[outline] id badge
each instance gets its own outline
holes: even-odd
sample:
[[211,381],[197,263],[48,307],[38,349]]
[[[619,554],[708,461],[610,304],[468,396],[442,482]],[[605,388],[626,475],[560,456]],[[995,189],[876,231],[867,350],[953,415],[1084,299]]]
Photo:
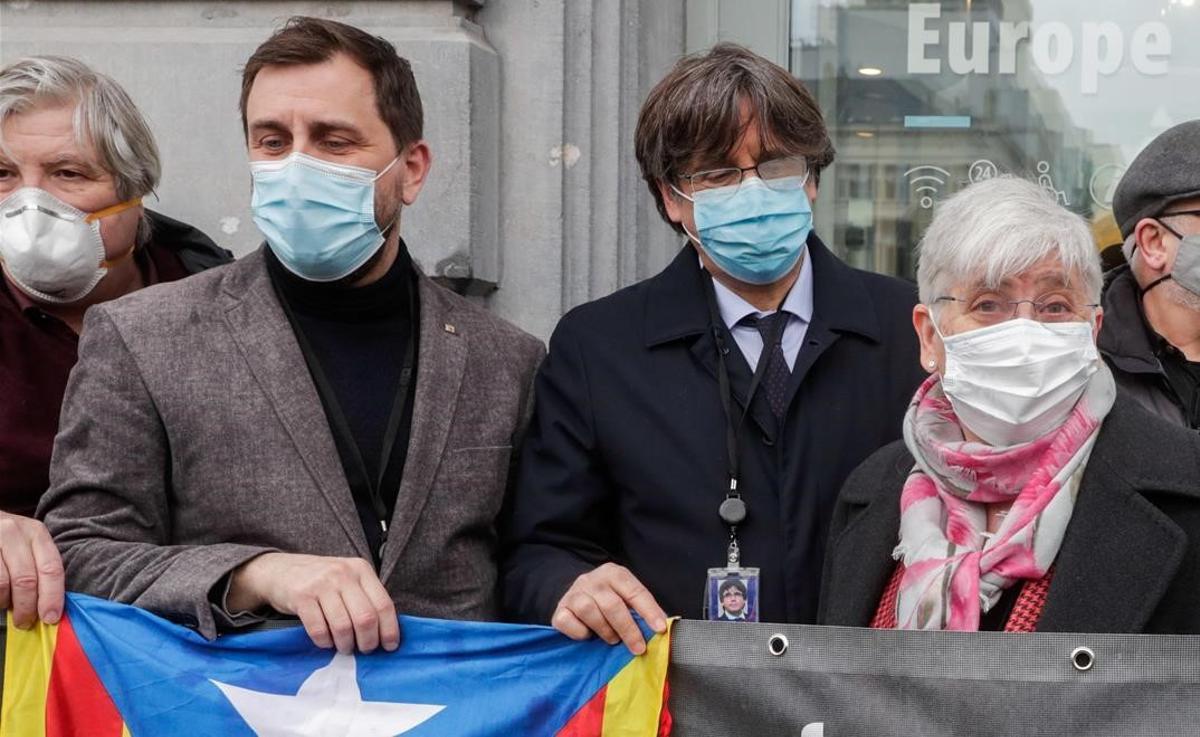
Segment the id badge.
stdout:
[[757,622],[759,618],[758,606],[759,568],[726,567],[708,569],[704,610],[706,619],[712,621],[734,621]]

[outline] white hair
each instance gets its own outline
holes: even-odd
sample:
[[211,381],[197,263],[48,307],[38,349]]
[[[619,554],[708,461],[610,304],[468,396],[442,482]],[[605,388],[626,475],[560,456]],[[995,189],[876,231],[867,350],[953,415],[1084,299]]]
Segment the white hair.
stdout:
[[[114,177],[117,196],[124,200],[149,194],[158,183],[161,173],[159,151],[147,122],[123,88],[112,79],[95,71],[79,60],[56,56],[31,56],[19,60],[0,70],[0,123],[12,116],[52,104],[75,104],[73,121],[76,139],[81,145],[96,150],[100,165]],[[11,156],[0,134],[0,150]]]
[[1100,259],[1086,222],[1079,216],[1059,205],[1053,196],[1038,184],[1011,176],[1001,176],[970,185],[939,205],[919,247],[917,276],[921,301],[926,304],[945,294],[950,285],[979,281],[990,287],[998,286],[1004,279],[1023,273],[1048,256],[1058,258],[1070,280],[1080,279],[1090,302],[1099,303],[1102,284]]

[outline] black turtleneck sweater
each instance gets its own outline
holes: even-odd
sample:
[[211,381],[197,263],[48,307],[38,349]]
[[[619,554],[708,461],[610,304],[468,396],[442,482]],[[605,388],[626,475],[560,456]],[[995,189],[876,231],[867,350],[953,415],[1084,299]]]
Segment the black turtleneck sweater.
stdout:
[[[284,268],[268,247],[265,251],[269,276],[295,330],[331,428],[338,451],[369,544],[378,566],[381,546],[384,540],[377,503],[373,498],[376,492],[389,521],[396,501],[409,441],[417,349],[414,327],[419,324],[414,269],[405,244],[401,240],[398,256],[389,271],[377,281],[361,287],[306,281]],[[402,369],[409,343],[413,341],[413,370],[381,484],[377,482],[385,453],[384,440],[401,379]]]

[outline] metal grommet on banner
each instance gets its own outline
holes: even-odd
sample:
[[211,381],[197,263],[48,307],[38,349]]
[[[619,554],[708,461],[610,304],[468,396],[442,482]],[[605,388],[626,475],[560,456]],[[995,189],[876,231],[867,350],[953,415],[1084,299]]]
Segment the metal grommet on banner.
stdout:
[[1071,654],[1071,662],[1073,667],[1080,672],[1085,672],[1091,669],[1095,662],[1095,654],[1090,648],[1083,646],[1074,649]]
[[779,632],[770,636],[768,643],[768,648],[770,653],[775,656],[781,656],[787,651],[789,644],[788,638]]

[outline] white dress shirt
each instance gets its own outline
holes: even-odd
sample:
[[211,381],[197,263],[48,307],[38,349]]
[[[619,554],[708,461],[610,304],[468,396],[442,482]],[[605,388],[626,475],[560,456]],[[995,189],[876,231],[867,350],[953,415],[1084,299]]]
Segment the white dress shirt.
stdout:
[[[782,304],[780,309],[788,314],[781,340],[781,346],[789,368],[793,368],[813,314],[813,285],[810,261],[805,252],[798,277]],[[759,319],[772,314],[776,311],[761,311],[725,286],[719,280],[713,279],[719,313],[753,372],[756,368],[763,348],[763,339],[757,327],[738,323],[751,314]]]

